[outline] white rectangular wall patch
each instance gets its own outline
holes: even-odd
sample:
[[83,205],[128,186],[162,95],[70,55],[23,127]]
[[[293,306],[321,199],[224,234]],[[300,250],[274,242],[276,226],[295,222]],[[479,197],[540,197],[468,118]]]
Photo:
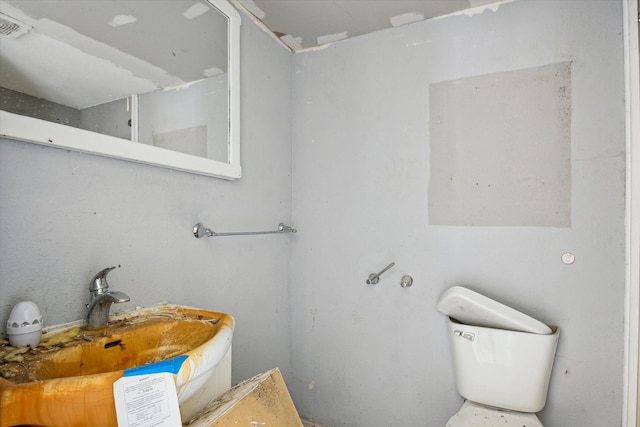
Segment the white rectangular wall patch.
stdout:
[[429,223],[433,225],[571,227],[571,62],[563,62],[537,67],[478,76],[432,84],[429,91],[430,121],[430,168],[428,196]]

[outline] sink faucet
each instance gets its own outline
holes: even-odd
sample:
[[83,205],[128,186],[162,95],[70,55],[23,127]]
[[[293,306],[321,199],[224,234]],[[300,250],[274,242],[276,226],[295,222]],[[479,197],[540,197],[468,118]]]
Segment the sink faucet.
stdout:
[[92,329],[98,328],[107,325],[109,316],[110,308],[112,303],[122,303],[130,301],[130,297],[123,292],[115,291],[108,291],[109,286],[107,282],[107,274],[117,267],[113,266],[102,270],[94,276],[89,285],[89,289],[91,293],[91,300],[88,307],[87,322],[87,328]]

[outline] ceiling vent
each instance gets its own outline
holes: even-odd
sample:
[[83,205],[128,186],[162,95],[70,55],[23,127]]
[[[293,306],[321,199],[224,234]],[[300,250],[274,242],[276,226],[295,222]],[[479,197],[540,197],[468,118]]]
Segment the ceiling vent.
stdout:
[[30,31],[32,27],[22,22],[3,13],[0,13],[0,35],[12,39],[16,39],[22,35]]

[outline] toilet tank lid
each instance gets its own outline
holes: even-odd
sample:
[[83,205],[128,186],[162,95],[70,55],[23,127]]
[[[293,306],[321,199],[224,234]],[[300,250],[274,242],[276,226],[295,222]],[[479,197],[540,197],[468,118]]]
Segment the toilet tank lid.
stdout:
[[540,334],[549,334],[553,331],[545,324],[523,313],[471,290],[460,286],[455,286],[450,288],[442,294],[438,302],[437,309],[441,312],[453,318],[462,323],[471,325]]

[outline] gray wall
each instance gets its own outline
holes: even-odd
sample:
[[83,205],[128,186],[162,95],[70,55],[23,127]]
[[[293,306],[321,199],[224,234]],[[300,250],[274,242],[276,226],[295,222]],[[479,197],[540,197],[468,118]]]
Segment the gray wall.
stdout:
[[128,97],[123,98],[88,107],[80,110],[80,124],[78,127],[94,132],[124,139],[131,140],[132,134],[132,129],[130,124],[132,116],[131,117],[130,98]]
[[79,127],[81,114],[80,110],[60,104],[2,87],[0,87],[0,109],[17,114],[75,127]]
[[[164,300],[232,313],[237,320],[233,360],[233,382],[279,365],[300,413],[332,426],[441,426],[463,403],[454,390],[444,318],[435,308],[439,295],[450,286],[461,283],[562,328],[547,406],[539,417],[546,426],[595,427],[620,425],[622,381],[624,258],[624,148],[621,13],[619,1],[521,1],[475,16],[453,16],[338,42],[324,49],[292,56],[244,17],[242,28],[242,180],[230,182],[9,140],[0,140],[0,323],[4,323],[13,304],[26,298],[38,302],[49,325],[83,317],[87,282],[97,270],[109,265],[122,266],[110,274],[111,288],[128,292],[133,301],[123,309]],[[430,225],[428,190],[431,169],[429,87],[434,83],[553,64],[572,61],[571,190],[571,227]],[[288,220],[300,230],[296,235],[195,240],[189,230],[197,220],[219,230],[267,229]],[[396,264],[375,287],[365,285],[366,276],[394,260]],[[413,275],[414,286],[404,290],[398,285],[402,274]],[[576,263],[564,266],[559,257],[567,250],[576,254]]]
[[[463,402],[454,389],[444,316],[435,309],[440,294],[451,285],[466,285],[562,329],[546,408],[539,416],[544,425],[568,427],[619,426],[621,422],[623,355],[624,245],[624,94],[620,1],[592,1],[525,1],[509,3],[475,16],[452,16],[342,41],[323,49],[295,55],[294,92],[293,221],[301,230],[291,247],[292,364],[294,376],[289,386],[300,413],[335,426],[442,426]],[[430,223],[428,189],[433,166],[430,152],[429,89],[435,83],[549,65],[571,61],[571,137],[570,227],[533,226],[526,220],[514,226],[449,226]],[[497,168],[512,158],[494,147],[490,131],[479,141],[497,153],[477,159],[487,169]],[[394,260],[397,264],[374,286],[365,285],[365,278]],[[403,274],[413,275],[414,286],[404,290],[398,285]],[[570,266],[560,262],[563,252],[574,252],[577,261]],[[494,126],[498,134],[511,124]]]
[[114,264],[121,267],[109,274],[110,287],[130,294],[131,302],[114,308],[130,309],[166,301],[230,313],[236,317],[232,380],[236,382],[278,365],[287,374],[289,361],[289,299],[287,286],[289,274],[289,236],[263,236],[196,240],[191,233],[192,226],[199,221],[219,231],[274,229],[280,221],[289,222],[291,207],[291,125],[281,112],[290,110],[291,55],[247,20],[242,24],[242,163],[245,171],[241,180],[232,182],[84,154],[8,140],[0,140],[0,324],[4,324],[14,303],[26,299],[35,301],[42,311],[46,325],[52,325],[83,318],[89,297],[88,280],[100,269]]

